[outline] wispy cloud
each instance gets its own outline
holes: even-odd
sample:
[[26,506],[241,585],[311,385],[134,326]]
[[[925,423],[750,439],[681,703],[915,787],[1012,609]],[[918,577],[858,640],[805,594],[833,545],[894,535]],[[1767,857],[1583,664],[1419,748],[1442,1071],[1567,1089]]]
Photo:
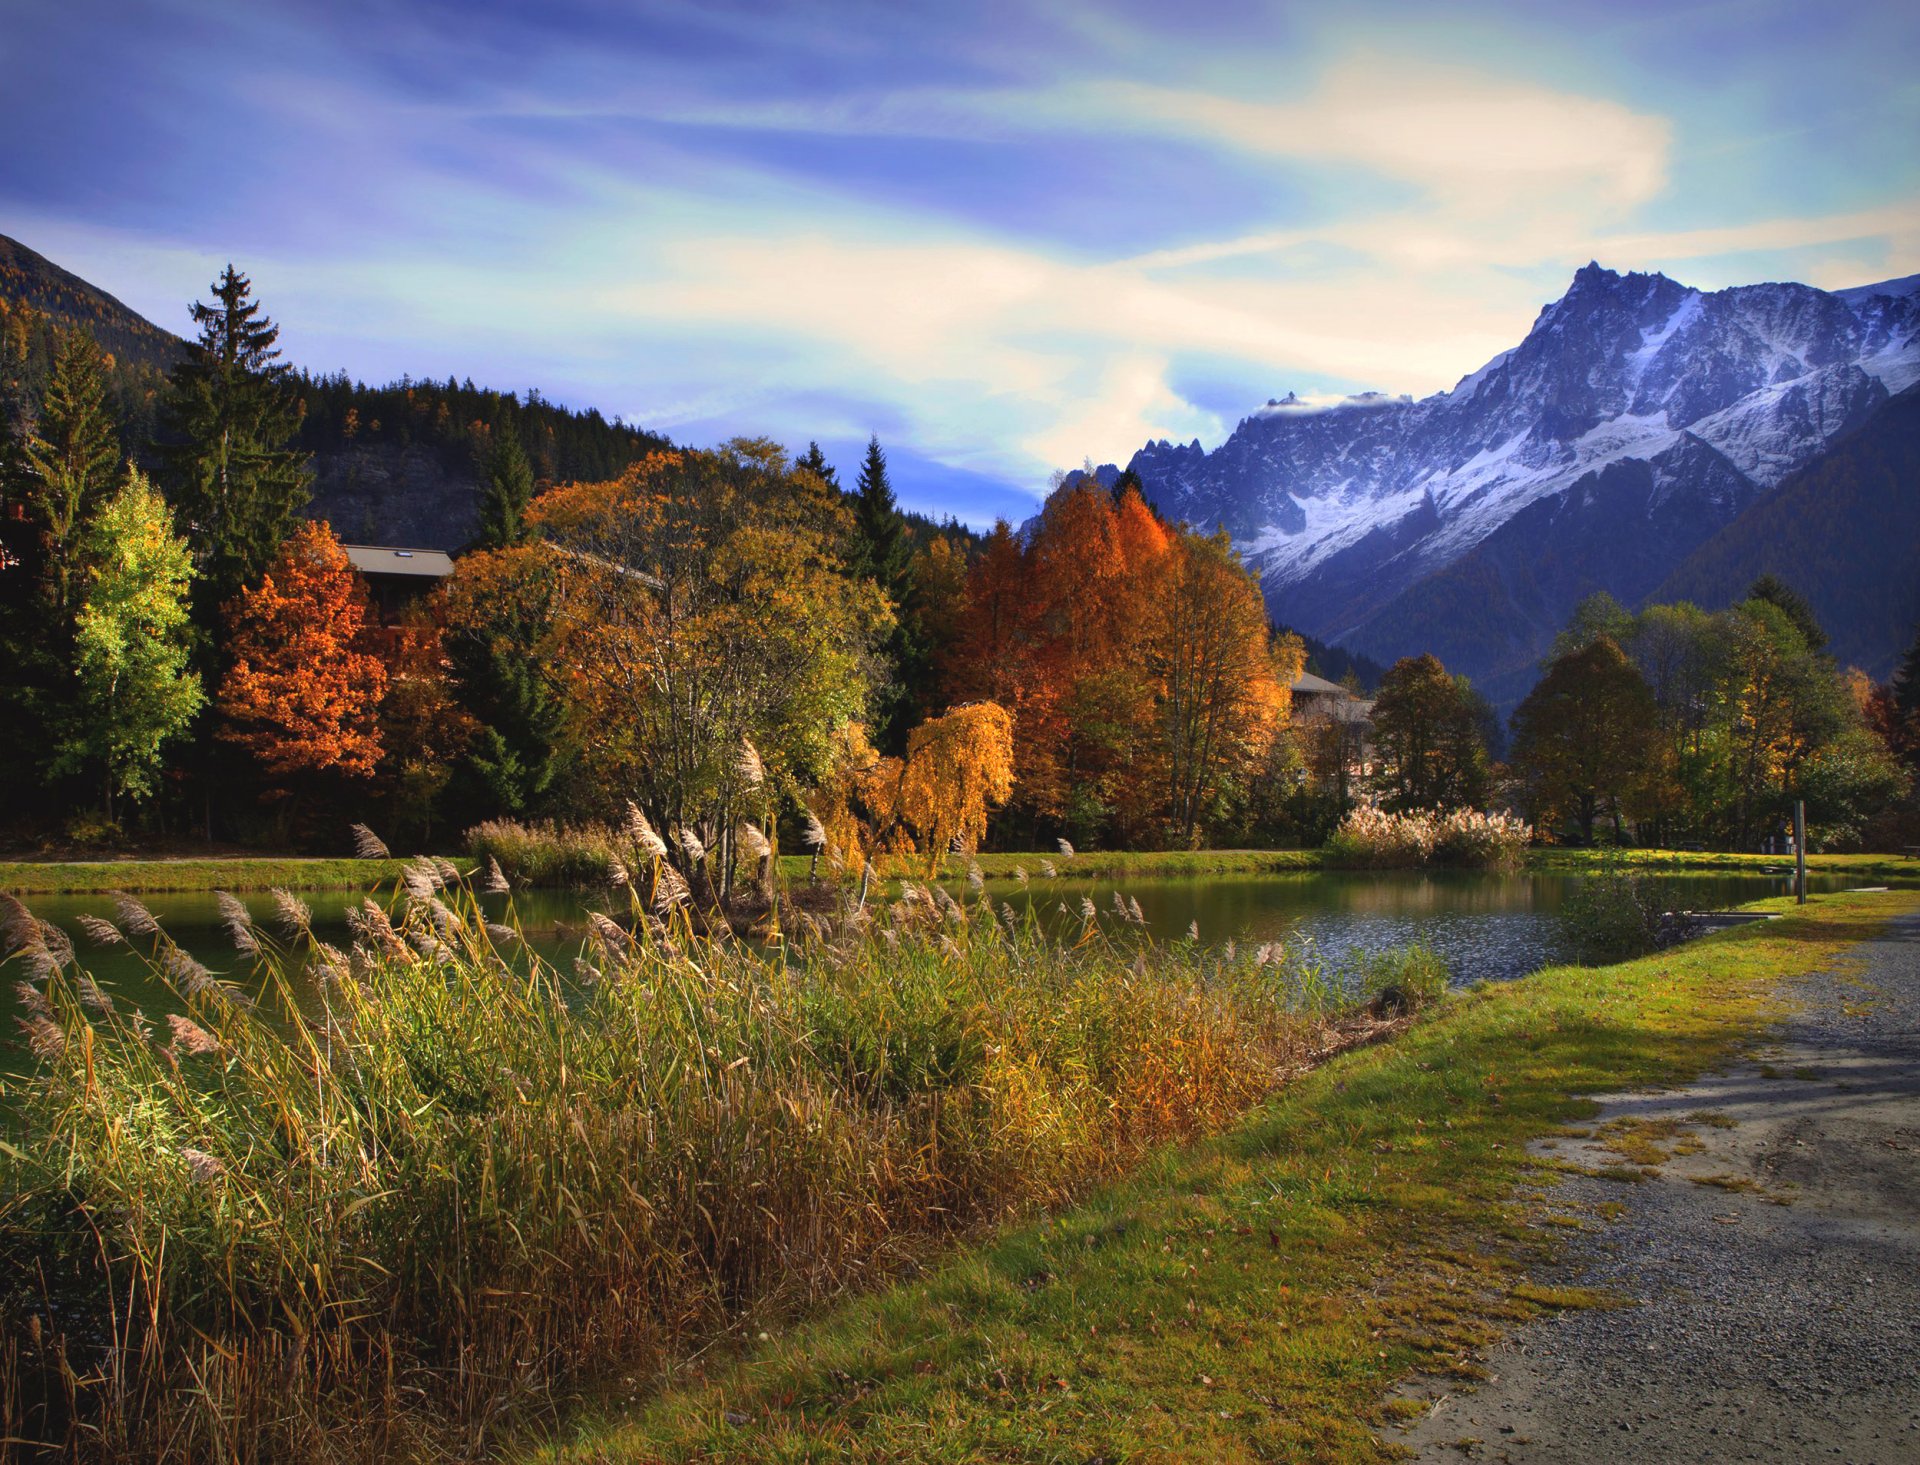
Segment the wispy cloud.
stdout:
[[[1511,344],[1586,258],[1719,284],[1764,275],[1839,285],[1920,268],[1920,92],[1887,68],[1920,34],[1899,12],[1838,18],[1810,40],[1799,9],[1784,3],[1673,12],[1659,35],[1723,36],[1713,72],[1645,30],[1533,7],[1451,13],[1444,29],[1416,6],[1364,25],[1322,9],[1193,4],[1178,18],[1119,3],[936,11],[881,3],[560,5],[541,10],[433,1],[347,12],[294,0],[164,0],[124,24],[106,0],[24,0],[15,36],[41,58],[6,104],[17,134],[47,141],[0,158],[0,224],[170,324],[229,256],[252,270],[299,360],[367,375],[446,372],[543,389],[700,440],[746,430],[848,443],[883,429],[905,470],[976,517],[1005,507],[988,482],[1038,494],[1054,466],[1125,455],[1149,436],[1218,438],[1232,423],[1217,384],[1198,402],[1179,382],[1242,382],[1247,409],[1268,395],[1440,389]],[[1815,68],[1853,78],[1852,89],[1792,85]]]

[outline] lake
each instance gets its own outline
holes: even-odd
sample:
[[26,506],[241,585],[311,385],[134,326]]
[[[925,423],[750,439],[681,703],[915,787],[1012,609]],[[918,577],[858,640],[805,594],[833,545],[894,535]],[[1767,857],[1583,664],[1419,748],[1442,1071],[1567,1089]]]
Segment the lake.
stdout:
[[[1058,919],[1057,905],[1065,904],[1077,932],[1079,902],[1086,896],[1108,917],[1114,891],[1138,900],[1149,929],[1158,940],[1181,940],[1196,923],[1202,940],[1212,944],[1310,941],[1332,962],[1418,941],[1435,948],[1446,959],[1456,983],[1514,978],[1568,956],[1555,914],[1577,876],[1567,874],[1400,872],[1331,872],[1094,880],[1034,877],[1027,885],[998,878],[987,883],[994,900]],[[160,1012],[173,1004],[139,958],[125,947],[97,948],[79,930],[79,915],[113,916],[112,900],[104,896],[36,896],[28,902],[36,915],[59,925],[73,937],[84,966],[119,1000]],[[215,971],[245,982],[250,964],[232,951],[211,892],[145,896],[144,900],[174,940]],[[528,890],[509,898],[535,947],[566,969],[577,946],[556,928],[578,928],[588,909],[625,913],[625,895]],[[1790,891],[1786,875],[1687,873],[1662,877],[1677,905],[1714,910]],[[318,891],[301,896],[313,910],[315,934],[343,948],[350,944],[344,913],[363,896],[349,891]],[[20,1003],[12,985],[20,970],[10,962],[0,994],[0,1026],[8,1043],[0,1068],[16,1068],[25,1055],[11,1044]],[[263,927],[273,928],[272,898],[261,892],[243,897]],[[1859,883],[1846,875],[1811,875],[1811,892],[1834,891]],[[506,915],[509,897],[482,897],[491,918]]]

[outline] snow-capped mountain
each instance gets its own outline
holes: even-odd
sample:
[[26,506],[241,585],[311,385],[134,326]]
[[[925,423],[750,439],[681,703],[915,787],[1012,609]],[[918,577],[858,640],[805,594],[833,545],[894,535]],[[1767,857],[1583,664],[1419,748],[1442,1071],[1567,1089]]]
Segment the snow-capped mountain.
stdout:
[[[1129,465],[1167,516],[1226,529],[1261,575],[1274,615],[1317,636],[1384,658],[1434,645],[1434,624],[1417,609],[1422,584],[1480,554],[1482,621],[1509,616],[1509,623],[1454,647],[1460,669],[1482,678],[1530,667],[1579,596],[1604,587],[1628,602],[1651,590],[1684,555],[1920,378],[1920,276],[1834,293],[1786,282],[1703,292],[1657,274],[1619,274],[1590,263],[1563,297],[1543,309],[1525,339],[1446,391],[1420,401],[1371,393],[1322,408],[1287,397],[1255,411],[1214,451],[1156,441],[1138,451]],[[1516,563],[1535,584],[1511,584]]]

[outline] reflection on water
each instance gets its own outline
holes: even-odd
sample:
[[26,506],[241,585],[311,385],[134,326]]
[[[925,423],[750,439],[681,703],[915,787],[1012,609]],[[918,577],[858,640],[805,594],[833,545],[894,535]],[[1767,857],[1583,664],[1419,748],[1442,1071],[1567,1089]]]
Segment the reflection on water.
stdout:
[[[1061,901],[1074,912],[1085,895],[1107,914],[1115,889],[1139,901],[1150,930],[1160,940],[1182,939],[1194,922],[1207,943],[1311,940],[1331,960],[1419,941],[1440,950],[1458,982],[1517,977],[1566,956],[1554,914],[1578,876],[1457,872],[1305,872],[1292,874],[1094,881],[1072,879],[990,882],[993,898],[1049,915]],[[34,913],[71,933],[83,963],[119,1000],[157,1011],[172,1005],[140,959],[125,947],[95,947],[78,928],[82,913],[113,918],[113,903],[105,896],[40,896],[29,901]],[[625,911],[625,894],[533,891],[481,899],[491,920],[504,918],[510,906],[537,949],[566,969],[577,946],[576,930],[588,909]],[[233,953],[211,892],[144,897],[173,940],[218,973],[248,985],[252,963]],[[1719,908],[1787,892],[1784,875],[1699,873],[1663,877],[1679,902],[1697,909]],[[303,892],[314,916],[314,934],[343,948],[350,943],[344,911],[364,898],[357,892]],[[15,1035],[17,964],[7,964],[0,996],[0,1042]],[[263,929],[273,930],[273,902],[263,893],[244,897]],[[1852,882],[1844,876],[1810,876],[1811,891],[1839,890]],[[0,1053],[0,1068],[16,1068],[22,1057],[17,1048]]]
[[[1403,872],[1326,872],[1123,882],[1035,881],[1004,896],[1018,907],[1037,902],[1046,910],[1061,899],[1071,907],[1087,894],[1105,911],[1115,887],[1138,899],[1151,932],[1160,939],[1180,939],[1195,922],[1205,942],[1311,941],[1332,961],[1423,941],[1444,955],[1456,982],[1514,978],[1570,956],[1555,917],[1566,893],[1580,878],[1571,874]],[[1693,873],[1661,878],[1678,903],[1692,909],[1722,908],[1788,892],[1787,877],[1756,874]],[[1809,876],[1810,891],[1837,890],[1852,882],[1842,876]]]

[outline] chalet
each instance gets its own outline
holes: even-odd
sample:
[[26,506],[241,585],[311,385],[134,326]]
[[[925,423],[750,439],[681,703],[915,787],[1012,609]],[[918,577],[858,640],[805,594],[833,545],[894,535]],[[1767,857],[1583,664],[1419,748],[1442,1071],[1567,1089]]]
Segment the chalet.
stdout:
[[1291,683],[1293,720],[1297,722],[1326,719],[1352,723],[1364,723],[1370,719],[1373,702],[1357,695],[1346,687],[1310,673],[1304,672]]
[[1348,688],[1305,671],[1291,683],[1292,701],[1291,720],[1317,776],[1336,786],[1344,798],[1352,784],[1374,773],[1374,752],[1371,736],[1372,700],[1358,696]]
[[353,568],[368,582],[376,623],[382,627],[398,626],[407,608],[432,590],[437,583],[452,573],[453,562],[445,551],[347,544],[342,546]]

